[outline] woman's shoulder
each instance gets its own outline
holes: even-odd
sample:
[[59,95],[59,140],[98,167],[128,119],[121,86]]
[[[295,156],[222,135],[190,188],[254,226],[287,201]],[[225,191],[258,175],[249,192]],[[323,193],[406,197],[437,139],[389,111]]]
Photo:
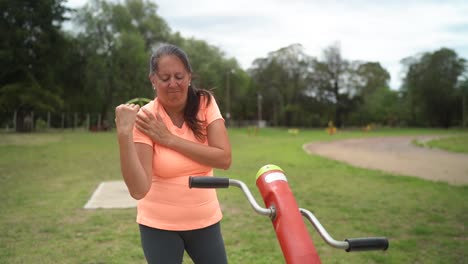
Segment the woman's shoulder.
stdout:
[[152,109],[156,107],[157,105],[157,98],[153,99],[155,100],[152,100],[146,104],[141,107],[142,108],[148,109]]
[[149,110],[151,112],[155,112],[157,107],[158,107],[158,105],[157,98],[153,100],[152,100],[146,104],[140,107],[140,109],[144,109],[142,108]]

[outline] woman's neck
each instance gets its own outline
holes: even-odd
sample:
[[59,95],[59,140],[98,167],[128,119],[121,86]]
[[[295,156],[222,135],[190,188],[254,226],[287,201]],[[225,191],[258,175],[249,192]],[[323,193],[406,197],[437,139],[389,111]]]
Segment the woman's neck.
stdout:
[[164,109],[174,125],[180,128],[181,128],[184,122],[184,109],[182,108],[172,108],[164,106],[163,107]]

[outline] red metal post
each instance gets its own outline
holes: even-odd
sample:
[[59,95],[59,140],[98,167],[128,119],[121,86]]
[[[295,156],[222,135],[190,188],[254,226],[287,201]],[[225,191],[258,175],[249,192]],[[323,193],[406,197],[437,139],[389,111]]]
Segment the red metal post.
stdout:
[[263,198],[267,208],[272,206],[276,209],[276,214],[272,222],[287,264],[320,264],[321,262],[311,238],[306,227],[293,194],[289,186],[285,175],[282,169],[275,165],[265,165],[258,171],[257,176],[256,184]]

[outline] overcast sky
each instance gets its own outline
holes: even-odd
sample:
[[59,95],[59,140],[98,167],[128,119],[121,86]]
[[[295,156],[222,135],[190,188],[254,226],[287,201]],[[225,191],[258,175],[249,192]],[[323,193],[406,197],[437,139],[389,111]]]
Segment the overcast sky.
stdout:
[[[243,69],[248,69],[256,58],[265,57],[270,52],[295,43],[302,44],[307,54],[320,59],[324,48],[336,42],[340,43],[342,55],[346,60],[377,61],[391,73],[391,88],[396,89],[401,85],[401,59],[422,52],[431,52],[443,47],[454,49],[460,57],[468,58],[468,1],[439,1],[423,0],[417,1],[405,0],[379,1],[357,0],[343,1],[293,0],[239,0],[233,1],[211,0],[154,0],[159,7],[158,13],[168,24],[173,32],[179,32],[185,37],[195,37],[218,47],[229,57],[235,57]],[[79,7],[88,0],[67,0],[70,7]]]

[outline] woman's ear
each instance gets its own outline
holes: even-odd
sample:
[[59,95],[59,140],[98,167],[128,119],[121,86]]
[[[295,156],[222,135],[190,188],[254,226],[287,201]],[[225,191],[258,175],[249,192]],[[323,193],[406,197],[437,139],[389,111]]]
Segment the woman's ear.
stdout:
[[150,74],[149,77],[149,79],[154,90],[156,90],[157,79],[155,78],[157,78],[156,74]]

